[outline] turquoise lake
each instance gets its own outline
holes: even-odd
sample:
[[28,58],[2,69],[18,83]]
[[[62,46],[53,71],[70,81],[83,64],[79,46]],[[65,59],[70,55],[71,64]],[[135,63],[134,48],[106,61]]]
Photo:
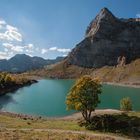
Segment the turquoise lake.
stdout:
[[[24,114],[42,116],[53,117],[64,116],[72,114],[75,111],[66,111],[65,100],[67,94],[70,89],[74,83],[74,80],[39,80],[39,82],[26,87],[21,88],[15,92],[13,93],[9,93],[5,95],[0,97],[0,110],[5,111],[13,112],[16,113],[20,113]],[[108,108],[113,109],[119,109],[119,103],[121,98],[126,97],[130,97],[131,100],[133,104],[133,110],[140,111],[140,88],[134,88],[117,86],[109,85],[103,85],[102,92],[100,96],[101,103],[100,103],[98,108],[104,109]]]

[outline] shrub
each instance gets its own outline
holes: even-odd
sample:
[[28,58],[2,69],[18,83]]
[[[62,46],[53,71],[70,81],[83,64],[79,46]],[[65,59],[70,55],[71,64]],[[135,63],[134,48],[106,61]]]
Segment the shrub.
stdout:
[[120,100],[120,110],[125,111],[131,111],[132,109],[132,104],[129,98],[127,97]]
[[118,133],[130,136],[136,137],[140,137],[140,118],[133,116],[129,116],[126,114],[113,114],[115,115],[107,114],[103,114],[101,115],[96,115],[92,117],[91,118],[91,123],[88,123],[84,121],[85,120],[79,122],[79,123],[81,126],[85,126],[88,130],[95,130],[99,131],[108,132]]

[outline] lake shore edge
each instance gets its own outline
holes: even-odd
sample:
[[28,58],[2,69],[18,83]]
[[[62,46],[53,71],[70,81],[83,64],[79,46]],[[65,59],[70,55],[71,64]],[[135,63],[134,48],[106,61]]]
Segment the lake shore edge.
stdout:
[[[115,82],[105,82],[101,81],[101,84],[104,84],[118,86],[126,87],[135,88],[140,88],[140,82],[136,83],[131,82],[133,83],[129,83]],[[54,80],[77,80],[78,78],[73,79],[75,78],[51,78],[45,77],[47,78],[42,77],[38,77],[34,79],[39,80],[45,79],[49,80],[47,79]]]
[[136,88],[140,88],[140,84],[137,85],[132,83],[132,84],[123,83],[109,82],[102,82],[102,84],[110,85],[119,86],[125,87]]
[[[0,115],[4,115],[12,117],[15,117],[26,120],[27,119],[36,120],[37,118],[37,120],[41,119],[50,120],[77,120],[82,118],[82,116],[81,112],[76,112],[69,115],[63,116],[53,117],[41,116],[41,115],[39,116],[26,114],[18,113],[4,111],[0,111]],[[94,113],[93,111],[94,114],[120,114],[124,112],[116,109],[96,109]]]
[[[117,82],[119,83],[115,82],[102,82],[100,83],[109,85],[120,86],[125,87],[136,88],[140,88],[140,82],[138,83],[123,83],[119,82],[121,83]],[[52,80],[77,80],[77,78],[73,79],[74,78],[45,78],[39,77],[38,79],[38,76],[36,80],[48,79],[47,80],[49,79]]]

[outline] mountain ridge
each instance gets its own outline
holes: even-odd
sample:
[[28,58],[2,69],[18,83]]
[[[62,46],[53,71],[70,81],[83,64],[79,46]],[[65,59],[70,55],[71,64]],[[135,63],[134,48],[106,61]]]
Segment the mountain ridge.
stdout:
[[31,70],[33,70],[37,69],[42,68],[46,65],[54,64],[55,63],[60,61],[64,59],[64,57],[57,57],[57,58],[52,60],[50,59],[46,59],[36,56],[32,57],[28,55],[24,54],[16,54],[16,55],[9,59],[8,60],[4,59],[0,60],[0,71],[15,72],[23,72]]

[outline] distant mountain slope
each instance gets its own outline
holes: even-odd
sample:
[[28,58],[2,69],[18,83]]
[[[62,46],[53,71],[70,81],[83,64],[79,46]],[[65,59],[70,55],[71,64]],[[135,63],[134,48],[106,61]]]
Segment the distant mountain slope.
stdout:
[[36,57],[31,57],[25,54],[18,54],[16,55],[10,59],[8,60],[0,60],[0,71],[16,72],[22,72],[30,70],[38,69],[39,68],[43,68],[43,66],[51,64],[53,64],[62,60],[63,60],[63,57],[59,57],[53,60],[46,60],[40,57],[34,56]]
[[131,62],[132,63],[122,66],[105,66],[101,68],[87,68],[81,67],[74,65],[67,65],[65,60],[63,60],[63,61],[49,66],[49,67],[32,72],[33,75],[37,75],[42,77],[53,78],[58,78],[63,79],[61,78],[69,79],[73,79],[78,78],[83,75],[89,75],[93,77],[97,77],[103,82],[120,83],[126,84],[129,85],[135,85],[140,86],[140,59],[138,59]]
[[66,79],[73,79],[78,78],[83,75],[88,74],[90,74],[94,69],[87,68],[81,67],[74,65],[67,65],[66,60],[64,60],[55,64],[50,65],[41,69],[36,70],[29,72],[25,73],[28,75],[35,76],[37,76],[45,78],[51,78]]
[[78,44],[76,46],[70,53],[68,56],[67,61],[70,64],[76,65],[84,67],[89,67],[100,68],[107,65],[112,66],[117,65],[118,61],[124,59],[126,63],[130,63],[133,60],[140,58],[140,19],[120,19],[114,16],[107,8],[103,8],[101,11],[90,24],[87,29],[86,31],[85,38]]

